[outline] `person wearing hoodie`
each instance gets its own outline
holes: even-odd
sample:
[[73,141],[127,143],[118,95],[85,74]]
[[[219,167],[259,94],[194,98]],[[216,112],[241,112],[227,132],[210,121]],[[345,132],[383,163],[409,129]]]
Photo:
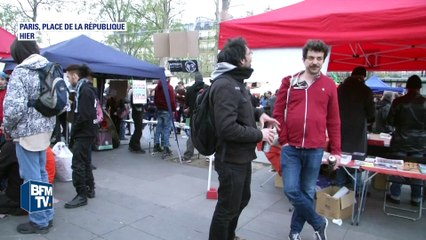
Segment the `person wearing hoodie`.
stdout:
[[65,203],[64,208],[74,208],[87,205],[87,198],[95,198],[95,185],[91,162],[91,149],[98,131],[97,118],[97,93],[92,83],[89,79],[92,73],[89,67],[85,65],[71,65],[66,68],[66,73],[71,85],[74,87],[76,93],[75,100],[75,104],[74,117],[71,129],[70,140],[69,146],[73,154],[72,161],[72,176],[73,186],[75,187],[77,194],[71,201]]
[[[6,134],[11,136],[16,143],[16,154],[18,159],[20,172],[21,176],[25,182],[31,180],[49,183],[48,176],[46,169],[46,150],[50,144],[50,140],[55,124],[56,117],[48,117],[44,116],[34,108],[26,106],[29,100],[37,99],[39,95],[39,87],[40,81],[37,69],[45,67],[50,61],[40,55],[39,48],[35,41],[20,41],[16,39],[11,46],[11,53],[14,61],[18,64],[11,75],[7,91],[4,102],[4,127]],[[48,232],[53,223],[54,208],[47,210],[29,213],[29,222],[17,225],[17,232],[24,234],[30,234],[35,233],[44,234]]]
[[[201,91],[207,87],[208,86],[204,83],[202,74],[199,72],[197,72],[193,75],[195,75],[195,80],[194,84],[187,89],[186,94],[185,103],[186,107],[185,112],[188,118],[192,119],[193,113],[194,108],[195,110],[195,104],[198,94]],[[194,148],[190,134],[189,136],[186,143],[186,151],[184,152],[183,161],[187,163],[191,163],[191,159],[194,154]]]
[[380,101],[377,102],[375,108],[376,108],[375,115],[375,121],[373,125],[373,132],[376,133],[392,133],[394,129],[393,128],[393,127],[386,122],[386,119],[390,110],[391,104],[394,98],[394,93],[387,91],[385,91]]
[[[256,158],[255,148],[257,143],[263,140],[272,144],[274,137],[274,131],[271,127],[278,127],[278,122],[261,111],[252,107],[249,94],[244,85],[244,80],[250,78],[253,71],[251,67],[252,54],[244,38],[230,39],[218,55],[218,62],[212,76],[213,83],[210,88],[210,106],[213,111],[217,140],[215,158],[215,169],[218,174],[219,183],[217,204],[211,221],[209,236],[209,240],[232,240],[241,238],[234,236],[240,214],[247,205],[251,195],[250,191],[252,164],[252,160]],[[262,126],[267,123],[269,128],[259,130],[256,125],[257,118]]]
[[318,178],[327,136],[328,135],[330,146],[331,155],[336,157],[335,169],[339,166],[341,152],[340,119],[337,89],[333,80],[320,72],[330,48],[322,40],[310,40],[304,45],[302,59],[305,66],[305,70],[283,79],[278,93],[273,115],[281,123],[281,131],[279,131],[279,142],[282,146],[281,159],[283,181],[285,194],[294,207],[288,239],[293,240],[300,240],[300,234],[306,222],[313,227],[316,240],[327,240],[326,230],[328,225],[328,220],[315,211],[314,199],[316,190],[316,183]]

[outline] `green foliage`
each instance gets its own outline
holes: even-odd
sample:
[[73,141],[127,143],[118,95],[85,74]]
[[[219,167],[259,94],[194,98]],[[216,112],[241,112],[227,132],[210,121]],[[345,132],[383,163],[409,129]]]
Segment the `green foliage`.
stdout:
[[24,21],[24,17],[22,15],[21,11],[15,6],[8,3],[1,3],[0,6],[0,26],[13,34],[17,33],[19,29],[18,22],[23,21]]
[[114,32],[107,37],[106,43],[115,47],[128,54],[155,64],[159,64],[159,59],[154,56],[153,37],[155,33],[175,31],[183,30],[183,24],[177,21],[177,16],[181,13],[175,10],[174,6],[180,2],[176,0],[141,0],[135,1],[125,0],[99,0],[101,7],[99,15],[102,20],[127,22],[127,32]]

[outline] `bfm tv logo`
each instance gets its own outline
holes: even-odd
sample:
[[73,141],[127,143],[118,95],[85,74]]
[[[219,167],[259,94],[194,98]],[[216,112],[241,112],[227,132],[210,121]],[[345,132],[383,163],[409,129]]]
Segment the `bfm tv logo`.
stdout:
[[53,207],[53,191],[52,184],[36,181],[30,180],[21,185],[21,207],[25,210],[30,213],[42,211],[54,208]]

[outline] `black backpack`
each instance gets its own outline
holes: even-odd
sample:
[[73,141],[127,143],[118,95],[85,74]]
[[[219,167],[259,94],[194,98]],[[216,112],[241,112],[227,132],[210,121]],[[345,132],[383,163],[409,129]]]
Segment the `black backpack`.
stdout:
[[28,107],[33,107],[43,115],[43,116],[50,117],[60,114],[65,111],[68,99],[68,90],[65,82],[63,78],[63,72],[62,68],[59,64],[55,63],[49,62],[46,66],[37,70],[40,79],[40,83],[39,87],[40,93],[38,99],[28,100]]
[[204,91],[198,94],[195,104],[195,106],[191,120],[191,139],[194,146],[200,154],[207,156],[211,155],[216,152],[216,145],[217,141],[216,130],[214,123],[214,119],[212,106],[210,104],[210,92],[211,86],[204,89]]

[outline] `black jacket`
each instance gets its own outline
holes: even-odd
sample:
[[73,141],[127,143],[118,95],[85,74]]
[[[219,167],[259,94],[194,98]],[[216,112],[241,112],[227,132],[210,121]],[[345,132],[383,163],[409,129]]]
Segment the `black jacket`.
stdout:
[[375,122],[373,126],[373,131],[376,133],[390,133],[393,131],[393,127],[388,124],[386,120],[391,106],[391,102],[386,100],[380,100],[380,101],[376,103],[376,109]]
[[398,98],[393,101],[388,116],[387,120],[389,124],[395,127],[395,131],[392,136],[391,143],[391,150],[396,152],[415,153],[426,153],[426,98],[418,93],[410,92],[403,96]]
[[15,148],[15,144],[11,141],[7,141],[2,143],[0,149],[0,181],[6,180],[7,186],[5,193],[8,198],[16,202],[20,202],[20,186],[22,185],[23,181],[20,176],[19,171],[19,166],[16,154]]
[[207,87],[208,86],[201,81],[196,81],[193,85],[188,88],[186,92],[185,105],[190,108],[189,109],[188,116],[191,117],[195,106],[196,99],[200,90]]
[[237,68],[224,73],[215,79],[211,87],[211,103],[213,107],[216,131],[218,138],[218,142],[216,148],[215,158],[220,161],[224,161],[232,163],[243,164],[251,162],[256,156],[255,150],[256,144],[262,140],[262,132],[256,127],[256,120],[262,112],[252,107],[250,96],[244,85],[243,80],[247,78],[245,71],[251,69]]
[[95,103],[95,100],[97,97],[96,89],[93,86],[91,82],[85,82],[81,87],[78,96],[78,112],[74,116],[74,120],[72,126],[71,135],[71,139],[80,138],[94,138],[97,134],[98,125],[94,122],[97,118],[97,111]]
[[375,119],[375,107],[373,98],[373,94],[370,88],[368,88],[362,80],[355,77],[348,77],[338,88],[338,95],[340,112],[341,122],[341,140],[342,144],[341,147],[343,152],[353,153],[354,152],[359,152],[366,153],[367,149],[367,123],[373,123]]

